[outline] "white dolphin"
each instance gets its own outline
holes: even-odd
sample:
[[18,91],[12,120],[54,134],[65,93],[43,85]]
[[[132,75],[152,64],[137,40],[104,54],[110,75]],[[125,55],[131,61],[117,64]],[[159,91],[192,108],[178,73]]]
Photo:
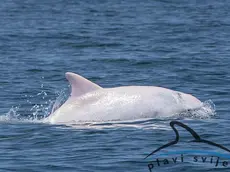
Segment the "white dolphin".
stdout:
[[166,88],[151,86],[126,86],[111,88],[103,88],[88,80],[79,75],[70,72],[66,72],[66,77],[69,82],[71,86],[71,94],[67,101],[59,108],[47,117],[48,122],[53,124],[82,122],[95,121],[103,121],[126,120],[130,120],[144,118],[150,118],[162,116],[166,117],[182,113],[188,110],[196,109],[202,107],[203,103],[192,95],[172,90]]

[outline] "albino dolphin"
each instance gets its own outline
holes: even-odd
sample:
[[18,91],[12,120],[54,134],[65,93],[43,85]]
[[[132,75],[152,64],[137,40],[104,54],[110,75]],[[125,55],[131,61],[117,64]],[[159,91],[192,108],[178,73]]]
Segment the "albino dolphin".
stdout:
[[124,120],[130,120],[144,118],[150,118],[162,116],[170,116],[182,113],[189,110],[196,109],[202,107],[203,103],[192,95],[176,91],[165,88],[152,86],[126,86],[110,88],[103,88],[79,75],[70,72],[66,72],[66,77],[69,82],[71,86],[71,94],[67,101],[59,108],[46,118],[48,121],[53,124],[82,122],[91,121],[101,121]]

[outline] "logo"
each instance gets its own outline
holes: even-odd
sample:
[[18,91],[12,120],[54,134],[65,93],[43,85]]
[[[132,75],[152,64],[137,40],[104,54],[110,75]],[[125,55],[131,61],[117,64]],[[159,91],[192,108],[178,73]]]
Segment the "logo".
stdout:
[[[215,167],[230,167],[230,149],[229,149],[222,145],[205,139],[203,139],[191,128],[181,122],[177,121],[172,121],[171,120],[170,125],[173,130],[175,134],[175,140],[161,146],[153,151],[144,158],[145,159],[150,160],[148,164],[148,168],[150,172],[151,172],[156,168],[162,166],[182,163],[186,162],[199,163],[207,163],[214,166]],[[174,126],[178,126],[183,128],[191,134],[194,139],[188,142],[192,143],[193,142],[204,145],[208,145],[215,149],[221,150],[221,152],[212,151],[201,149],[203,150],[194,150],[196,149],[189,150],[185,149],[179,150],[173,150],[166,151],[166,148],[169,149],[171,148],[179,142],[180,138],[180,136],[178,130]],[[169,157],[173,155],[178,155],[175,157]]]

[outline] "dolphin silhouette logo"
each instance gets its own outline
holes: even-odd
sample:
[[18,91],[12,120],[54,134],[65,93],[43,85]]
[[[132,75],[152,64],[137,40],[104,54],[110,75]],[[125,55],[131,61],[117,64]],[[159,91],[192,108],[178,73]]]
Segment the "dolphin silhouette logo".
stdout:
[[205,144],[211,145],[226,151],[230,153],[230,150],[227,148],[221,145],[208,140],[203,139],[192,129],[186,125],[178,121],[171,121],[170,124],[171,127],[175,133],[176,137],[174,141],[172,141],[160,147],[153,151],[144,158],[145,159],[159,151],[170,146],[174,145],[178,143],[180,137],[179,133],[175,127],[175,125],[177,125],[187,130],[194,138],[195,139],[190,142],[192,142],[207,143]]

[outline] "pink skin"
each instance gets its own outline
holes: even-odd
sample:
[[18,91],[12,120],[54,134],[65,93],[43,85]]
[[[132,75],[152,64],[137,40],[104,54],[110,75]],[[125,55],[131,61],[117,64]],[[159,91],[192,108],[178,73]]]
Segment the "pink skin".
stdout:
[[67,101],[60,107],[56,110],[53,108],[52,112],[48,118],[51,123],[67,123],[71,121],[81,121],[114,120],[118,119],[123,120],[136,119],[144,117],[151,118],[157,115],[165,116],[177,114],[182,112],[186,110],[195,109],[202,107],[202,102],[193,96],[192,95],[160,87],[148,86],[129,86],[110,88],[103,88],[80,76],[76,74],[68,72],[66,73],[66,77],[70,83],[71,87],[71,95]]

